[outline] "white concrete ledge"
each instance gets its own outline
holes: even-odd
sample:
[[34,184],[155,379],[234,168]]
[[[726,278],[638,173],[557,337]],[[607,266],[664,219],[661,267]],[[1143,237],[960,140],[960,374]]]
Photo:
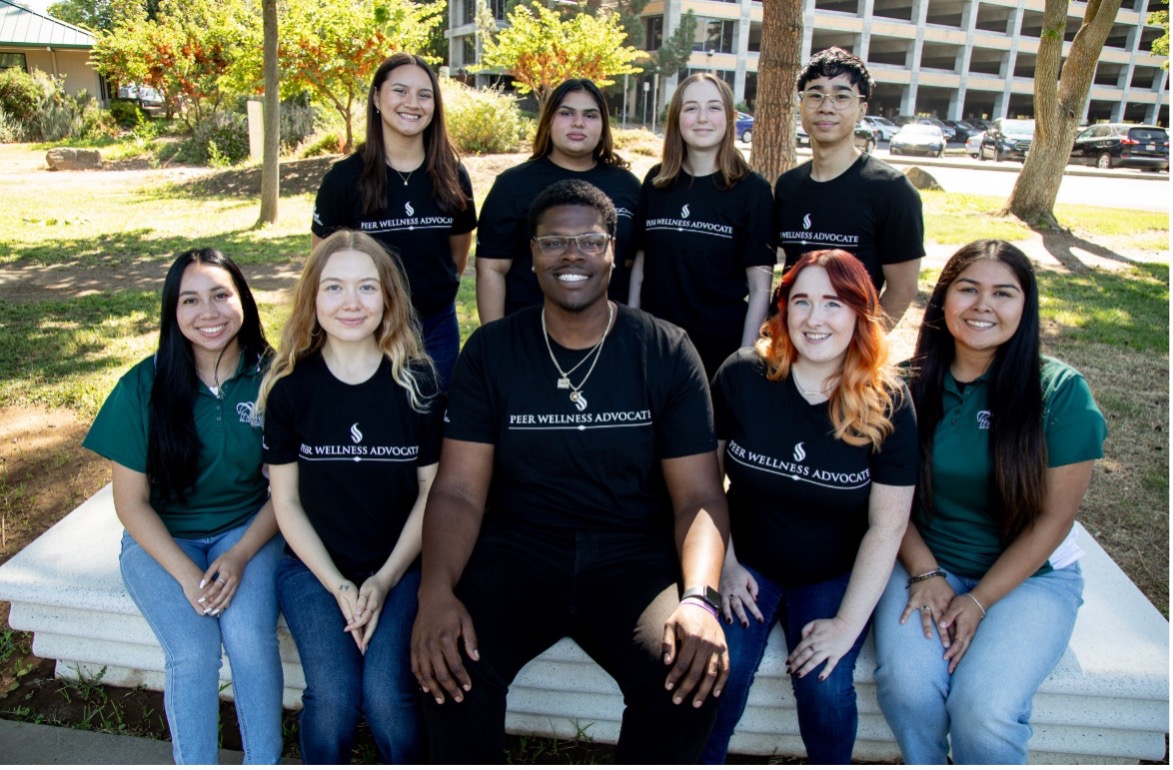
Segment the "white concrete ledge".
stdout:
[[[1081,531],[1085,598],[1070,646],[1035,698],[1030,761],[1037,763],[1113,763],[1163,759],[1169,722],[1169,624],[1092,538]],[[34,632],[33,653],[57,661],[58,677],[92,676],[105,667],[105,683],[161,689],[163,657],[153,635],[124,590],[117,565],[121,528],[114,514],[111,489],[107,486],[0,568],[0,599],[12,602],[10,627]],[[618,738],[622,701],[617,685],[572,642],[564,639],[523,669],[509,694],[508,731],[613,743]],[[784,665],[785,647],[780,630],[776,627],[730,751],[758,755],[803,755],[792,694]],[[855,673],[861,720],[854,756],[861,761],[895,761],[900,755],[875,700],[873,647],[869,639]],[[282,621],[279,631],[286,687],[285,707],[298,708],[304,680],[293,642]],[[221,679],[230,684],[231,672],[226,660]]]

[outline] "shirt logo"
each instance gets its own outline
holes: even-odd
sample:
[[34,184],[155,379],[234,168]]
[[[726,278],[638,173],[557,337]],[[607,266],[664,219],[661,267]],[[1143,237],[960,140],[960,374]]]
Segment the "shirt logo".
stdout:
[[322,225],[322,221],[316,207],[316,205],[313,210],[312,218],[314,223],[319,224],[317,225]]
[[410,217],[414,216],[415,211],[413,207],[411,206],[410,202],[405,202],[405,210],[406,216],[410,218]]
[[802,220],[804,229],[810,230],[812,226],[811,218],[809,213],[807,213]]
[[633,212],[629,209],[622,207],[616,207],[617,216],[620,218],[624,218],[633,219]]
[[236,406],[236,411],[238,415],[240,422],[245,423],[254,428],[262,427],[262,418],[256,414],[255,402],[239,402]]
[[690,215],[689,205],[687,203],[682,206],[681,212],[681,219],[688,219]]
[[803,446],[803,442],[800,442],[794,446],[793,457],[795,462],[802,462],[807,456]]
[[976,417],[979,430],[990,430],[990,420],[991,414],[990,410],[982,410],[977,413]]
[[357,444],[361,442],[363,438],[363,434],[361,432],[358,427],[358,423],[354,423],[350,428],[350,436],[352,441]]

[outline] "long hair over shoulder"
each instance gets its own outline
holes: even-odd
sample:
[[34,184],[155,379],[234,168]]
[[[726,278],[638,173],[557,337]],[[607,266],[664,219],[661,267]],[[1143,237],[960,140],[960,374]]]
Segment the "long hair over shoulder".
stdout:
[[890,363],[882,309],[870,277],[858,259],[843,250],[834,249],[807,252],[787,271],[774,295],[777,312],[762,325],[763,337],[756,343],[756,351],[766,365],[768,380],[779,381],[787,378],[798,354],[788,331],[788,302],[794,285],[801,273],[812,266],[824,268],[839,300],[856,314],[856,326],[846,352],[839,383],[829,399],[829,408],[836,438],[854,446],[871,445],[875,451],[894,428],[889,417],[897,407],[903,393],[899,379]]
[[411,407],[423,412],[437,392],[432,388],[425,392],[420,373],[430,370],[436,383],[434,366],[424,347],[418,319],[411,303],[406,279],[397,257],[368,235],[359,231],[340,229],[319,243],[308,259],[295,287],[291,313],[284,329],[279,347],[261,387],[257,402],[257,412],[263,412],[273,386],[282,378],[292,374],[298,364],[324,346],[327,336],[317,319],[317,296],[322,273],[330,258],[340,251],[357,251],[370,256],[378,273],[384,306],[382,323],[374,333],[378,347],[390,362],[394,381],[406,391]]
[[602,125],[600,140],[593,153],[595,161],[603,165],[626,169],[631,165],[614,151],[614,143],[606,101],[598,87],[592,80],[581,78],[573,78],[565,81],[554,89],[542,106],[537,124],[530,161],[549,155],[554,148],[551,133],[553,121],[557,110],[568,93],[585,91],[595,100],[601,115]]
[[989,487],[1002,543],[1008,545],[1041,516],[1046,494],[1047,450],[1043,422],[1038,288],[1034,272],[1028,257],[1014,245],[1000,240],[978,240],[960,248],[943,269],[926,308],[916,345],[909,386],[917,413],[920,453],[918,496],[927,513],[933,514],[932,458],[935,431],[943,415],[942,397],[946,377],[955,356],[955,341],[946,324],[945,301],[951,286],[967,269],[979,260],[995,260],[1009,267],[1018,282],[1025,298],[1020,322],[1013,336],[998,348],[987,371],[990,413],[990,441],[994,476]]
[[162,291],[159,342],[155,358],[155,374],[148,407],[147,474],[152,490],[160,499],[185,501],[197,480],[199,455],[202,447],[194,422],[194,406],[199,390],[198,374],[190,341],[184,336],[179,326],[177,315],[184,273],[191,264],[212,265],[227,272],[239,297],[243,313],[242,324],[236,338],[241,358],[247,366],[263,366],[272,351],[265,336],[255,300],[239,267],[220,251],[210,248],[188,250],[176,258],[166,275]]
[[674,182],[681,171],[688,152],[680,127],[680,117],[684,107],[684,91],[689,85],[702,82],[712,83],[718,89],[724,110],[726,122],[725,133],[719,146],[716,160],[717,172],[720,176],[719,189],[728,189],[749,174],[751,170],[735,143],[736,125],[736,111],[734,107],[733,94],[728,85],[721,79],[710,73],[697,73],[688,77],[678,85],[671,98],[667,114],[660,172],[653,181],[653,185],[658,188],[668,187]]
[[366,140],[354,150],[362,158],[363,166],[359,179],[359,189],[364,213],[370,215],[382,210],[387,204],[386,184],[388,172],[382,128],[382,120],[376,106],[379,90],[393,70],[406,65],[415,65],[426,72],[431,82],[434,104],[432,120],[423,132],[425,155],[424,169],[432,180],[440,208],[447,214],[465,210],[468,204],[459,182],[459,158],[448,134],[441,90],[437,76],[424,58],[400,51],[385,59],[375,72],[366,98]]

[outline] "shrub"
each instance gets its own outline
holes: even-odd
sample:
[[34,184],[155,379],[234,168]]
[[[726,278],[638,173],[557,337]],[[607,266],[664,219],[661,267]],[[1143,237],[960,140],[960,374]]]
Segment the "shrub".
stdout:
[[495,89],[479,90],[470,88],[451,79],[443,84],[449,134],[459,151],[472,154],[516,152],[523,133],[521,117],[516,98]]
[[318,111],[310,102],[308,95],[303,94],[283,100],[280,106],[280,142],[282,150],[286,152],[291,152],[313,134],[320,120]]
[[139,124],[141,119],[146,115],[138,104],[132,100],[119,99],[111,101],[109,111],[112,118],[119,126],[130,129]]
[[663,140],[644,127],[634,129],[613,129],[612,133],[615,148],[631,154],[637,154],[652,157],[659,157],[662,151]]
[[202,165],[212,163],[216,165],[230,165],[238,163],[249,156],[249,140],[246,116],[233,112],[216,112],[201,120],[195,125],[192,135],[183,144],[176,156],[179,161]]
[[31,119],[36,113],[42,101],[42,92],[40,86],[33,76],[17,68],[7,68],[0,71],[0,109],[16,121],[23,123]]
[[300,150],[299,156],[303,158],[308,158],[343,153],[345,139],[336,131],[331,131],[320,135]]
[[2,108],[0,108],[0,144],[13,143],[21,141],[24,133],[24,128],[22,124],[9,114]]

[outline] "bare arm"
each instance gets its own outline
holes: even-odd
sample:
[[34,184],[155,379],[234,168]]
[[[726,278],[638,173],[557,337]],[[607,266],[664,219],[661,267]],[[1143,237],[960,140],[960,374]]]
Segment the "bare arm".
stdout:
[[639,250],[636,254],[631,270],[629,282],[629,289],[628,306],[635,308],[640,308],[640,304],[642,284],[644,277],[645,254],[643,250]]
[[826,679],[841,659],[850,649],[864,628],[887,584],[907,526],[914,492],[914,486],[895,486],[873,483],[870,490],[868,512],[869,526],[860,544],[844,597],[834,618],[813,620],[804,627],[802,640],[793,648],[787,663],[802,678],[826,661],[819,675],[820,681]]
[[[661,465],[674,510],[675,533],[685,587],[718,586],[728,534],[728,518],[727,505],[719,478],[716,455],[709,453],[663,460]],[[691,695],[693,706],[698,708],[710,692],[719,695],[728,675],[729,661],[723,632],[715,615],[693,604],[680,604],[665,624],[664,649],[665,663],[672,666],[665,683],[667,689],[676,691],[672,699],[678,704]]]
[[193,609],[200,614],[218,615],[229,606],[249,561],[277,532],[271,502],[264,505],[238,543],[209,565],[208,570],[202,570],[180,549],[149,501],[149,482],[146,475],[113,462],[113,491],[116,512],[120,521],[134,540],[179,583]]
[[489,259],[478,257],[475,262],[476,270],[476,291],[478,315],[481,326],[503,317],[505,313],[506,283],[506,276],[512,265],[512,259]]
[[938,624],[938,628],[949,629],[954,641],[944,656],[950,660],[950,673],[962,658],[984,615],[996,603],[1044,565],[1049,557],[1069,533],[1074,523],[1079,506],[1090,483],[1094,461],[1089,461],[1051,468],[1046,471],[1046,498],[1040,518],[1028,529],[1018,536],[994,563],[974,588],[966,595],[955,596]]
[[452,259],[456,269],[457,277],[461,276],[466,272],[468,259],[473,237],[473,232],[450,236],[449,240]]
[[453,593],[479,536],[492,472],[495,449],[493,445],[444,439],[438,473],[427,503],[423,525],[423,555],[419,607],[412,635],[412,670],[423,689],[442,704],[446,694],[458,702],[463,701],[463,692],[471,688],[471,681],[461,659],[456,640],[463,638],[466,654],[473,660],[480,659],[472,619]]
[[741,347],[749,347],[755,344],[760,335],[760,330],[767,313],[770,296],[770,290],[773,277],[773,268],[766,266],[754,266],[746,269],[748,288],[748,305],[741,343]]
[[316,249],[323,239],[315,234],[311,233],[311,252]]
[[880,298],[881,305],[890,318],[891,327],[896,326],[917,294],[919,273],[921,260],[918,258],[893,264],[883,264],[882,269],[885,280],[884,289]]

